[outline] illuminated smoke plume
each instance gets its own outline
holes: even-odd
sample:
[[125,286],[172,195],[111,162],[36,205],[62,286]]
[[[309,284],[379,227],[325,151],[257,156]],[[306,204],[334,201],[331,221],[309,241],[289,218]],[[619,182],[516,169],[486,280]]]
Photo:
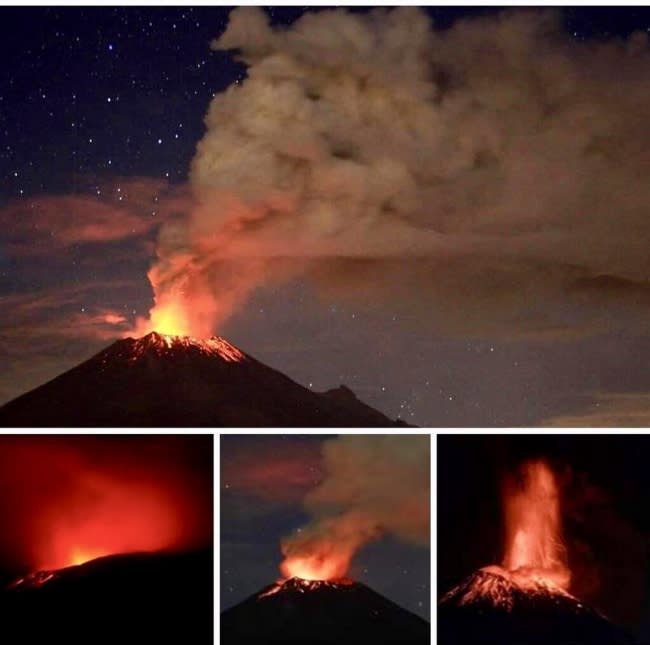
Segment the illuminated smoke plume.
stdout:
[[54,569],[77,564],[102,556],[128,552],[170,550],[199,547],[211,543],[211,471],[200,453],[211,454],[210,438],[141,437],[5,436],[0,439],[0,512],[3,518],[3,529],[0,538],[0,570],[29,569]]
[[441,329],[472,333],[510,328],[533,334],[594,330],[621,320],[602,301],[613,302],[644,324],[650,272],[650,186],[645,169],[650,163],[650,129],[646,115],[650,97],[650,58],[645,34],[633,34],[627,42],[577,42],[563,34],[557,14],[547,11],[508,11],[495,16],[462,20],[446,31],[434,29],[425,13],[415,8],[380,9],[361,15],[339,10],[306,13],[290,27],[272,28],[262,8],[233,9],[227,29],[211,46],[218,50],[238,49],[249,77],[214,97],[206,117],[207,131],[197,147],[190,174],[194,203],[186,215],[163,225],[150,278],[157,300],[149,321],[140,320],[140,328],[205,336],[244,304],[255,288],[301,276],[310,279],[319,289],[370,303],[389,297],[393,307],[406,306]]
[[413,544],[428,545],[430,505],[429,498],[429,436],[387,435],[379,436],[347,435],[325,443],[323,449],[325,477],[321,484],[306,496],[305,507],[313,517],[312,522],[283,541],[282,548],[285,559],[280,568],[285,578],[294,576],[310,579],[336,579],[345,576],[355,553],[368,542],[389,535]]
[[504,493],[505,553],[501,568],[497,566],[486,567],[485,570],[498,573],[525,587],[529,584],[543,583],[565,590],[569,588],[570,576],[566,553],[562,539],[559,493],[553,472],[544,461],[533,461],[523,464],[517,477],[507,479]]

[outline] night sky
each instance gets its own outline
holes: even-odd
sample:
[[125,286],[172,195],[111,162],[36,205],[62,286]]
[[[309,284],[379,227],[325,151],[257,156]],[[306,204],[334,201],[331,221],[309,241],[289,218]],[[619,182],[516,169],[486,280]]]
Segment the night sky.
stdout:
[[[317,254],[312,267],[285,280],[261,281],[214,331],[264,362],[317,391],[346,383],[361,399],[389,415],[424,426],[466,426],[558,424],[650,425],[647,320],[647,200],[634,182],[642,180],[650,135],[638,106],[650,90],[639,57],[648,55],[642,35],[650,32],[650,8],[560,8],[555,34],[534,44],[544,54],[520,58],[538,69],[552,69],[553,52],[568,49],[576,71],[590,64],[592,47],[629,48],[630,66],[608,63],[620,53],[605,51],[572,115],[576,132],[601,123],[581,144],[595,159],[597,173],[623,168],[606,190],[618,194],[611,212],[593,214],[602,175],[589,184],[582,165],[568,166],[570,179],[565,187],[562,174],[551,177],[547,192],[560,197],[540,200],[534,178],[519,175],[529,167],[516,159],[510,171],[498,152],[475,150],[480,179],[453,174],[458,168],[441,168],[432,185],[445,191],[434,204],[436,231],[462,236],[462,251],[456,256],[454,242],[444,247],[441,258],[451,253],[450,265],[432,267],[408,245],[386,261],[371,254],[345,264]],[[153,306],[147,272],[155,257],[160,224],[186,215],[190,163],[206,130],[204,119],[212,99],[231,86],[246,86],[247,68],[228,51],[210,51],[209,43],[226,30],[230,9],[218,7],[0,7],[0,356],[0,404],[74,366],[122,335]],[[468,52],[501,12],[496,9],[426,8],[435,28],[467,43]],[[472,63],[462,60],[463,47],[451,47],[447,62],[433,74],[445,97],[436,99],[445,109],[463,93]],[[531,226],[509,213],[522,205],[498,201],[487,184],[495,167],[500,182],[512,182],[526,209],[542,203]],[[484,113],[451,134],[447,158],[480,140],[494,141]],[[272,25],[288,26],[311,8],[287,7],[267,10]],[[476,190],[479,203],[496,204],[494,212],[461,218],[476,203],[457,199]],[[387,204],[385,211],[411,223],[409,194],[401,194],[399,205]],[[499,238],[497,260],[491,250],[476,261],[473,249],[489,243],[493,221]],[[500,255],[522,228],[548,236],[521,244]],[[574,216],[567,228],[576,235],[556,244],[557,223]],[[552,168],[560,168],[573,143],[561,139],[566,129],[556,136],[563,142]],[[607,120],[619,111],[618,101],[638,119]],[[478,22],[476,29],[453,31],[466,17]],[[254,580],[266,583],[274,564],[270,561]],[[524,125],[496,116],[512,132]],[[512,27],[503,27],[503,41],[512,44]],[[356,153],[343,149],[333,153],[339,160]],[[557,101],[546,112],[564,115]],[[507,102],[511,87],[493,100]],[[400,74],[386,77],[398,88]],[[603,102],[590,112],[594,95]]]
[[[336,440],[335,436],[299,436],[221,435],[220,531],[220,587],[221,611],[249,597],[280,578],[279,566],[283,558],[280,548],[281,539],[308,524],[310,517],[303,505],[305,495],[323,481],[324,473],[321,452],[323,444]],[[418,545],[386,535],[380,539],[366,545],[354,557],[348,577],[361,582],[405,608],[428,619],[430,615],[430,547]]]
[[650,479],[647,466],[650,437],[646,435],[582,435],[460,436],[440,435],[437,439],[437,474],[438,596],[442,595],[463,578],[483,566],[500,563],[503,555],[500,489],[504,474],[513,472],[522,461],[533,458],[544,458],[551,464],[560,487],[562,522],[572,579],[570,592],[611,619],[642,636],[645,643],[650,639],[650,571],[647,548],[650,537],[650,515],[649,511]]

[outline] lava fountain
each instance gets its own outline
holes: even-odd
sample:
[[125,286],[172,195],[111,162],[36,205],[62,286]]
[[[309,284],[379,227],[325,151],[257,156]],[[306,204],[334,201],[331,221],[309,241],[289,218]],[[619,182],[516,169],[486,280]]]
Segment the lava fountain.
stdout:
[[526,462],[521,466],[519,476],[508,478],[504,489],[505,552],[501,566],[484,567],[484,571],[501,575],[521,587],[541,584],[564,590],[569,589],[570,573],[567,563],[566,551],[563,544],[561,530],[560,500],[554,473],[545,461],[538,460]]
[[188,336],[197,335],[187,307],[181,297],[168,297],[163,299],[157,298],[156,303],[150,312],[150,318],[137,317],[135,328],[125,333],[125,337],[133,336],[137,337],[146,335],[154,331],[164,335],[177,336]]

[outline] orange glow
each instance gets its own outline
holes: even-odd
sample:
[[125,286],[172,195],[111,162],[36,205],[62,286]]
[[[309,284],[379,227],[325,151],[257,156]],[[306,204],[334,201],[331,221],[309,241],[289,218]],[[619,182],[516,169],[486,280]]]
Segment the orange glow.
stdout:
[[[153,485],[139,481],[120,481],[100,473],[80,473],[80,487],[79,496],[69,500],[70,506],[59,510],[45,518],[49,528],[39,547],[41,561],[38,568],[50,570],[83,563],[94,558],[116,553],[162,550],[174,545],[182,533],[182,515],[178,500],[163,483]],[[87,504],[82,498],[87,496]]]
[[197,473],[191,460],[185,456],[209,448],[208,442],[178,437],[25,437],[0,438],[0,484],[11,503],[4,532],[6,548],[15,554],[16,561],[33,571],[50,571],[79,564],[112,554],[182,549],[205,544],[211,534],[211,486],[206,485],[207,470]]
[[106,550],[87,550],[74,548],[70,550],[69,561],[70,565],[76,566],[103,556],[110,555],[110,551]]
[[331,580],[343,578],[345,575],[349,566],[349,558],[344,555],[339,555],[330,553],[326,556],[322,555],[292,556],[288,556],[282,564],[280,568],[283,575],[287,578],[297,577],[306,580]]
[[548,465],[542,461],[530,461],[522,466],[520,479],[510,479],[506,485],[504,502],[506,537],[505,552],[502,567],[487,567],[486,570],[503,575],[522,587],[533,584],[542,584],[566,590],[569,586],[570,576],[561,531],[560,499],[554,474]]
[[192,335],[193,328],[189,318],[188,310],[181,298],[168,298],[156,303],[150,313],[150,317],[148,320],[140,317],[137,320],[135,329],[125,334],[127,336],[135,335],[137,337],[142,336],[154,331],[167,335],[187,336]]

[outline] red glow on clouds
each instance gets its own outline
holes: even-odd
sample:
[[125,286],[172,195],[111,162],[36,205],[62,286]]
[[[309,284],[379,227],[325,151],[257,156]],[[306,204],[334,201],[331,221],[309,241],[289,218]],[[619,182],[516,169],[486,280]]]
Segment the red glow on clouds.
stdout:
[[[319,443],[294,437],[291,443],[284,443],[281,452],[277,450],[277,443],[272,440],[259,439],[258,444],[253,448],[248,444],[231,446],[228,451],[228,459],[221,461],[221,479],[229,491],[244,494],[258,499],[279,502],[298,502],[322,480],[322,460]],[[271,451],[274,458],[268,458]]]
[[202,472],[195,471],[188,456],[201,447],[211,454],[211,445],[201,437],[9,437],[0,437],[0,507],[4,520],[1,557],[6,562],[20,562],[34,570],[51,570],[79,564],[103,556],[120,553],[191,548],[209,543],[212,523],[210,469],[202,466]]
[[56,504],[42,519],[48,529],[38,544],[38,569],[55,569],[81,563],[94,558],[116,553],[163,550],[177,544],[183,533],[182,500],[163,482],[138,481],[136,477],[122,481],[110,475],[79,470],[77,474],[78,490],[65,497],[62,505]]

